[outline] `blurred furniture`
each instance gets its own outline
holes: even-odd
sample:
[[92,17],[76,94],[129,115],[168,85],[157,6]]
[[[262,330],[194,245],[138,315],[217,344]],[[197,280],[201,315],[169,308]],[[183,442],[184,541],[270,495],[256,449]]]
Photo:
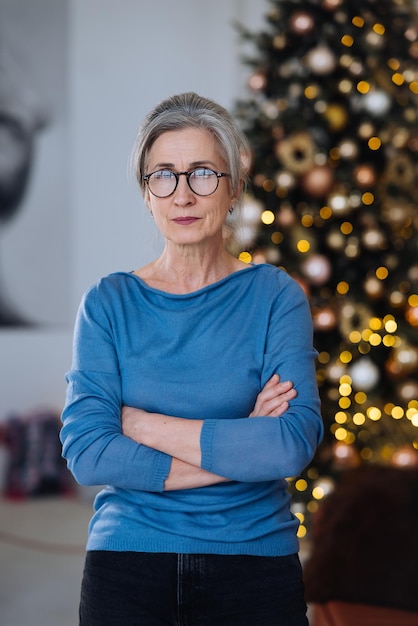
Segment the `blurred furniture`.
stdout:
[[317,604],[311,605],[311,626],[418,626],[418,613],[382,607],[376,607],[368,605],[333,601],[323,604]]
[[[409,624],[418,624],[418,467],[365,466],[343,471],[334,489],[322,502],[313,520],[311,536],[311,552],[303,567],[307,603],[318,606],[316,626],[363,626],[379,626]],[[399,612],[394,620],[391,611]]]

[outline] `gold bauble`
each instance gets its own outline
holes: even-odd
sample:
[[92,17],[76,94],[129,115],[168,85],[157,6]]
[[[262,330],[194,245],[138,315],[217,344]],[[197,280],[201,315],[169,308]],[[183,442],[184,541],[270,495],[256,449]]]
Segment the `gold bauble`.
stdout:
[[337,145],[340,155],[340,157],[349,160],[355,159],[357,157],[359,150],[358,144],[354,140],[350,139],[344,139]]
[[333,329],[337,325],[338,319],[337,312],[333,308],[329,306],[321,307],[313,307],[312,312],[313,326],[315,331],[328,331]]
[[317,499],[321,499],[326,496],[333,491],[335,487],[335,483],[333,479],[329,477],[324,476],[319,478],[313,483],[313,487],[312,491],[314,495],[317,494]]
[[333,11],[337,9],[343,5],[344,0],[322,0],[321,5],[325,10],[328,10]]
[[303,190],[309,195],[315,198],[323,198],[331,191],[334,181],[334,171],[329,166],[323,165],[325,166],[313,166],[303,177],[301,183]]
[[274,265],[278,265],[281,260],[281,254],[279,248],[276,246],[270,246],[266,249],[265,254],[265,258],[267,263]]
[[391,460],[391,464],[397,467],[418,467],[418,451],[414,449],[411,445],[405,445],[398,448],[393,454]]
[[349,300],[346,298],[342,307],[341,308],[340,329],[344,337],[348,339],[352,331],[357,331],[361,333],[368,327],[370,319],[372,315],[372,310],[364,304]]
[[[331,382],[336,383],[340,380],[341,376],[346,373],[346,369],[341,363],[338,359],[330,363],[327,369],[327,377]],[[337,389],[338,396],[339,394]]]
[[405,154],[398,154],[390,159],[384,173],[384,179],[387,183],[396,185],[397,187],[407,189],[416,183],[416,168],[415,164],[409,156]]
[[353,468],[358,467],[361,463],[361,458],[359,453],[357,449],[352,445],[347,444],[343,442],[337,442],[333,447],[333,460],[332,465],[334,469],[339,470],[344,470]]
[[398,386],[397,391],[400,397],[403,401],[408,402],[412,400],[418,400],[418,381],[411,379],[407,380]]
[[389,374],[395,377],[403,377],[418,370],[418,348],[406,343],[394,349],[385,364],[385,368]]
[[371,276],[365,280],[364,285],[364,289],[368,297],[373,300],[379,298],[383,295],[384,291],[384,287],[382,282],[375,277]]
[[369,165],[360,165],[355,168],[353,172],[354,178],[357,184],[361,189],[373,187],[376,183],[377,178],[375,169]]
[[296,218],[296,214],[291,208],[286,206],[281,208],[280,209],[277,214],[276,221],[277,224],[284,228],[290,228],[294,225]]
[[276,35],[273,40],[273,47],[280,50],[284,49],[286,45],[286,38],[284,34],[280,34],[282,35]]
[[352,385],[355,389],[363,391],[369,391],[375,387],[379,381],[380,377],[380,372],[378,366],[373,362],[369,356],[364,356],[364,355],[355,361],[348,369],[348,371],[352,381]]
[[290,29],[294,34],[301,35],[305,35],[311,32],[315,25],[314,19],[311,13],[301,10],[293,13],[289,20],[289,25]]
[[348,116],[346,108],[339,104],[329,104],[326,108],[323,114],[328,123],[330,130],[335,131],[339,131],[343,129],[347,124]]
[[399,231],[410,225],[412,217],[414,213],[414,208],[411,204],[401,199],[389,198],[384,202],[383,207],[382,216],[385,222],[389,224],[394,231]]
[[320,286],[326,283],[330,277],[332,270],[331,264],[329,260],[325,255],[313,254],[307,257],[301,265],[302,272],[312,285]]
[[366,248],[369,250],[382,250],[386,248],[386,239],[385,234],[376,227],[374,228],[369,228],[362,234],[361,239],[364,246]]
[[346,243],[346,239],[340,230],[333,230],[326,236],[326,242],[329,248],[336,251],[342,251],[344,248]]
[[361,139],[366,140],[370,139],[374,134],[375,133],[375,129],[374,125],[369,122],[363,122],[358,128],[358,135]]
[[309,171],[314,164],[314,160],[317,149],[310,134],[306,132],[296,132],[285,139],[277,142],[275,152],[277,157],[290,172],[296,175],[300,175]]
[[414,264],[416,265],[411,265],[407,273],[408,279],[414,282],[418,282],[418,264]]
[[379,50],[385,47],[387,42],[386,43],[386,38],[372,30],[366,34],[365,39],[368,45],[375,49],[375,50]]
[[389,294],[389,301],[390,305],[394,308],[400,308],[405,306],[406,300],[406,295],[398,290],[397,288]]
[[264,73],[260,72],[257,72],[250,76],[250,77],[248,81],[248,85],[252,90],[257,91],[261,91],[265,89],[267,83],[267,79]]
[[347,193],[347,189],[343,186],[339,186],[333,190],[328,197],[327,202],[331,209],[334,215],[343,216],[348,214],[352,212],[353,207],[351,203],[350,198]]
[[410,325],[414,327],[418,327],[418,306],[409,306],[405,312],[405,317],[407,321]]
[[323,44],[319,44],[314,48],[309,51],[302,61],[302,63],[308,67],[313,73],[321,76],[330,74],[335,69],[337,62],[334,52],[327,46]]
[[414,41],[416,42],[412,43],[409,49],[409,51],[411,58],[413,58],[418,59],[418,41]]

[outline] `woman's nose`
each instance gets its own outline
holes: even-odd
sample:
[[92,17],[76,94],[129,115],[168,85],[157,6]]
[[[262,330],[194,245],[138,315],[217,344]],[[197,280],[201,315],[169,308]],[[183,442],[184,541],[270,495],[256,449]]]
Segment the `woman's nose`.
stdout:
[[178,177],[178,183],[174,193],[174,201],[178,204],[186,204],[193,201],[195,199],[195,195],[191,189],[188,183],[187,176],[183,174]]

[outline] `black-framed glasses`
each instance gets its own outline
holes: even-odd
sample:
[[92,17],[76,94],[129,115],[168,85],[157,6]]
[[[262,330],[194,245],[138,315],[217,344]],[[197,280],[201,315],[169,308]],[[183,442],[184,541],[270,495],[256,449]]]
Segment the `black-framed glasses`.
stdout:
[[230,177],[230,174],[222,172],[217,172],[211,169],[204,167],[199,167],[189,171],[177,172],[167,169],[162,169],[143,176],[143,180],[147,183],[149,190],[154,196],[161,198],[166,198],[173,194],[177,188],[180,176],[186,176],[187,182],[189,187],[196,195],[203,196],[208,196],[212,194],[217,190],[219,183],[220,177]]

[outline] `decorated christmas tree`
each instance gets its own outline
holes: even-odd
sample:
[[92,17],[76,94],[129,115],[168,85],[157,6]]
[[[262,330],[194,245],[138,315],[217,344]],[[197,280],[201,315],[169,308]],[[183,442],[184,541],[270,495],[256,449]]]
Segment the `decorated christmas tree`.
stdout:
[[306,521],[343,470],[366,462],[414,466],[418,461],[418,19],[412,2],[403,0],[271,0],[264,31],[255,33],[239,27],[243,43],[253,51],[244,60],[249,69],[249,98],[238,102],[236,111],[253,147],[252,183],[243,208],[234,250],[245,261],[271,263],[284,268],[303,286],[311,305],[318,361],[317,372],[326,435],[314,460],[303,475],[290,480],[303,535]]

